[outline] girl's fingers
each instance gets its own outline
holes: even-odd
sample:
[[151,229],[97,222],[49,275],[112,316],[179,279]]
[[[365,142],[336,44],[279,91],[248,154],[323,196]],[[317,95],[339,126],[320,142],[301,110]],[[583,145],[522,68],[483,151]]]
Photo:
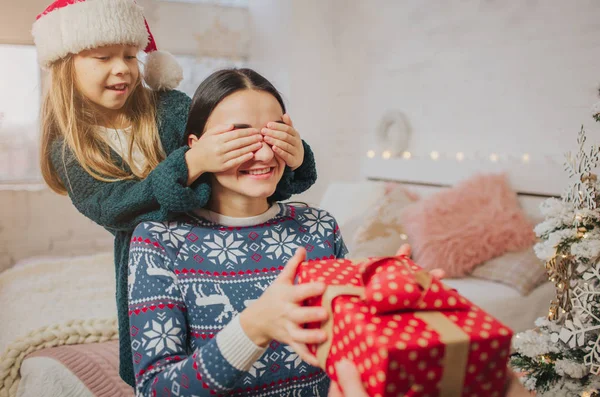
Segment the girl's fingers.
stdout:
[[220,137],[223,143],[229,142],[237,139],[254,135],[261,134],[259,130],[255,128],[245,128],[241,129],[237,129],[229,131],[223,133]]
[[283,115],[282,119],[284,122],[286,124],[291,127],[293,127],[293,123],[290,116],[287,113]]
[[273,146],[272,148],[275,154],[279,156],[288,165],[293,164],[295,163],[293,155],[276,146]]
[[312,297],[316,297],[321,295],[325,292],[326,286],[323,282],[309,282],[311,283],[301,284],[290,286],[290,294],[292,302],[301,302],[307,299]]
[[264,129],[278,130],[279,131],[285,132],[292,136],[299,136],[298,132],[294,129],[292,124],[285,123],[285,119],[284,122],[269,122]]
[[232,140],[222,145],[222,153],[226,153],[231,152],[237,149],[243,148],[252,145],[260,144],[259,149],[262,145],[263,136],[259,134],[254,135],[248,136]]
[[206,131],[202,136],[215,135],[224,133],[230,131],[234,129],[234,125],[232,124],[222,124],[214,127]]
[[269,136],[266,136],[263,138],[265,142],[271,146],[275,146],[290,154],[290,155],[294,155],[297,151],[297,150],[293,145],[293,144],[288,142],[276,139]]
[[246,154],[250,152],[254,152],[258,150],[264,145],[260,142],[256,142],[258,143],[251,144],[241,148],[234,150],[228,152],[223,155],[223,159],[226,161],[239,157]]
[[[265,128],[260,129],[260,133],[266,136],[276,139],[282,140],[290,143],[297,139],[297,138],[294,134],[284,131],[273,129]],[[285,126],[285,128],[290,128],[286,126]]]
[[318,360],[315,355],[311,354],[306,345],[292,342],[289,345],[300,358],[304,361],[310,365],[317,367],[319,365]]
[[295,129],[291,126],[283,122],[270,122],[265,126],[267,130],[268,129],[276,130],[288,133],[289,134],[293,134],[293,130]]
[[254,153],[255,152],[251,151],[250,152],[234,158],[229,160],[224,163],[224,167],[223,171],[228,170],[232,168],[240,165],[250,160],[254,157]]
[[288,318],[293,322],[297,324],[309,323],[314,322],[321,322],[326,320],[328,316],[327,311],[322,307],[306,307],[298,306],[297,308],[289,312]]

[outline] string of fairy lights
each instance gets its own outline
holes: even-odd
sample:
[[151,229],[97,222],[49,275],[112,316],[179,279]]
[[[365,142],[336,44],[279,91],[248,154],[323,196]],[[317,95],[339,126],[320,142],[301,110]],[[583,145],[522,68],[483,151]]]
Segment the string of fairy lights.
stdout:
[[[485,160],[494,163],[499,163],[505,161],[513,162],[518,161],[524,164],[530,163],[533,159],[532,155],[528,153],[524,153],[517,155],[502,155],[498,153],[490,153],[486,155],[481,155],[475,154],[468,155],[464,152],[448,153],[444,153],[434,150],[426,154],[416,154],[410,151],[406,151],[396,154],[389,150],[385,150],[378,153],[374,150],[367,150],[366,155],[370,160],[379,157],[386,160],[395,158],[399,158],[405,160],[409,160],[417,158],[428,158],[434,161],[446,159],[461,162],[471,159]],[[551,163],[559,164],[559,159],[561,155],[540,155],[537,160],[539,160]]]

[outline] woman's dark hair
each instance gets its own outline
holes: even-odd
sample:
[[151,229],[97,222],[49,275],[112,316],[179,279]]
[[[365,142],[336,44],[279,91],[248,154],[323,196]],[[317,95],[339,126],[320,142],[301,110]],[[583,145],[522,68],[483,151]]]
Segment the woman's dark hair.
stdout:
[[189,135],[193,134],[197,136],[202,135],[207,121],[210,115],[217,105],[225,98],[238,91],[248,89],[263,91],[270,93],[279,102],[284,114],[286,111],[282,97],[275,87],[265,78],[254,70],[246,68],[238,69],[223,69],[215,72],[205,79],[198,87],[192,99],[185,131],[185,143]]

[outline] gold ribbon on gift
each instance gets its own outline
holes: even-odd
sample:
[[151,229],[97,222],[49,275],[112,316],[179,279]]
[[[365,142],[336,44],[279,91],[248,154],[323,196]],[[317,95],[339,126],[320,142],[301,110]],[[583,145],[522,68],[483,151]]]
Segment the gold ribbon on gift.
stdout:
[[357,296],[363,299],[364,297],[364,288],[348,285],[344,285],[340,286],[328,286],[322,297],[322,306],[328,311],[328,319],[320,327],[327,333],[327,340],[318,346],[316,355],[321,368],[325,370],[326,368],[326,361],[332,344],[333,334],[333,309],[332,304],[334,299],[339,296],[346,295]]
[[469,335],[462,329],[440,312],[428,311],[414,312],[415,317],[421,319],[439,334],[440,341],[445,345],[445,352],[442,363],[443,367],[442,377],[439,384],[440,393],[440,397],[454,397],[461,396],[462,394],[468,360],[469,348]]
[[[439,383],[440,397],[454,397],[461,396],[463,388],[466,369],[468,361],[469,345],[469,335],[463,330],[441,313],[436,311],[414,311],[414,316],[420,319],[439,334],[440,341],[445,345],[445,352],[442,363],[443,367],[442,377]],[[328,286],[322,297],[322,305],[328,312],[328,320],[320,326],[327,333],[327,340],[318,346],[316,355],[321,368],[326,371],[326,361],[330,351],[333,340],[333,300],[339,296],[355,296],[365,299],[365,287],[360,287],[349,285],[335,286]],[[415,281],[423,287],[422,297],[428,292],[432,279],[430,274],[424,271],[418,271],[413,274]]]

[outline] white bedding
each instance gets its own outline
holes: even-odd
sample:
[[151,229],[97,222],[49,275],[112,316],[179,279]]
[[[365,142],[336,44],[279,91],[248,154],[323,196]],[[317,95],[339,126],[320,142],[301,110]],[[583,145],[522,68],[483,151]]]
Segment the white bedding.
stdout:
[[17,393],[17,397],[37,397],[41,396],[80,397],[93,397],[94,395],[81,381],[77,376],[59,362],[51,358],[43,357],[25,358],[21,367],[21,379]]
[[468,277],[460,279],[448,279],[443,282],[456,290],[462,295],[493,316],[511,328],[515,333],[527,330],[535,327],[533,322],[539,317],[547,316],[550,302],[555,296],[555,286],[549,282],[543,284],[526,296],[522,296],[518,291],[506,285],[477,278]]
[[0,273],[0,304],[4,307],[0,312],[0,397],[15,397],[20,379],[20,367],[23,359],[32,352],[55,346],[101,342],[118,338],[116,312],[114,300],[115,287],[113,257],[110,252],[91,256],[54,259],[33,260]]

